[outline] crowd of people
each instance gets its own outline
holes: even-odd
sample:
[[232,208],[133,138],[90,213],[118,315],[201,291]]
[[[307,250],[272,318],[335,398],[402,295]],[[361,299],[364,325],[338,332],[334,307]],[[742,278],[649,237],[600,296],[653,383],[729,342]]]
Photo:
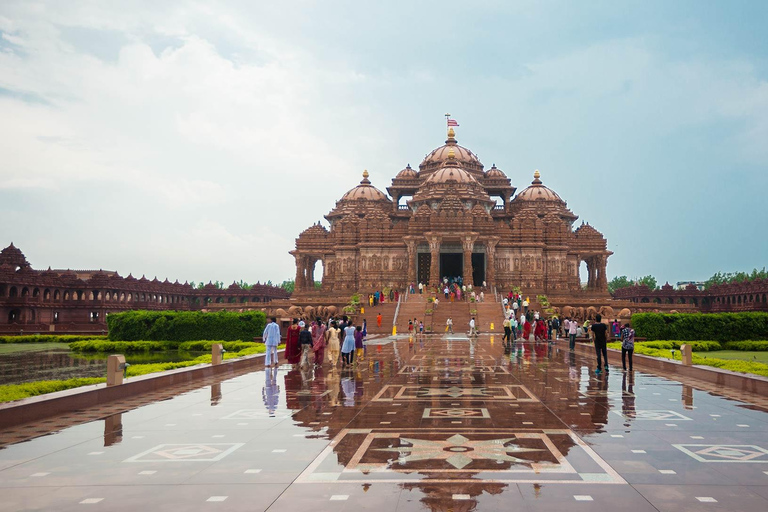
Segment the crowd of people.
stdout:
[[[342,370],[363,361],[365,349],[364,342],[367,336],[367,322],[364,318],[360,325],[354,325],[354,321],[345,315],[338,319],[333,317],[324,323],[319,317],[310,324],[298,319],[293,319],[291,326],[287,329],[285,341],[285,357],[295,370],[300,367],[304,369],[313,366],[321,366],[327,361],[335,369],[340,362]],[[265,366],[273,367],[278,365],[277,348],[281,340],[280,330],[276,318],[271,318],[263,333],[263,339],[267,349],[266,353]]]

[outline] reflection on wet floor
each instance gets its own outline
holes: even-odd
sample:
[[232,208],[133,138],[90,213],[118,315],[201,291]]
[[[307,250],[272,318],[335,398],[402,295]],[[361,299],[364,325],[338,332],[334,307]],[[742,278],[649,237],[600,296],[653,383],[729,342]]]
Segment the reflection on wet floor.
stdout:
[[447,338],[390,337],[369,341],[364,358],[349,370],[278,368],[250,371],[225,380],[213,380],[83,411],[0,433],[0,485],[11,498],[0,504],[2,510],[48,509],[67,510],[90,504],[112,510],[143,508],[198,509],[206,502],[225,502],[228,510],[337,510],[340,506],[381,510],[434,510],[561,509],[565,506],[597,506],[635,510],[700,510],[707,504],[735,510],[765,510],[768,505],[768,420],[764,397],[725,398],[699,386],[641,372],[624,373],[617,367],[595,376],[593,361],[548,343],[518,343],[506,350],[496,335],[471,339],[458,335]]

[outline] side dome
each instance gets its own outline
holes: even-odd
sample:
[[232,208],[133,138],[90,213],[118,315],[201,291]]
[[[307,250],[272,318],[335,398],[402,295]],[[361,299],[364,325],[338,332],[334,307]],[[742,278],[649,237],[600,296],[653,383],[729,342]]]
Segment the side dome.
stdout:
[[361,199],[375,201],[390,201],[388,197],[381,191],[372,185],[368,178],[369,175],[366,169],[363,174],[363,179],[360,184],[347,192],[342,196],[341,201],[357,200]]
[[427,155],[419,166],[421,173],[430,173],[441,167],[449,158],[449,151],[453,150],[454,157],[460,166],[472,174],[482,175],[483,171],[483,165],[477,156],[470,150],[462,146],[458,145],[453,128],[450,128],[444,145],[435,149]]
[[531,185],[519,193],[515,197],[514,201],[533,201],[538,200],[559,202],[564,204],[565,202],[561,199],[559,195],[552,190],[542,184],[539,171],[537,169],[534,174],[534,179]]
[[498,178],[504,179],[508,178],[507,177],[504,172],[499,169],[493,164],[491,168],[485,173],[485,177],[487,178],[500,179]]
[[418,173],[413,169],[411,167],[409,163],[407,166],[396,175],[396,178],[401,179],[415,179],[418,177]]

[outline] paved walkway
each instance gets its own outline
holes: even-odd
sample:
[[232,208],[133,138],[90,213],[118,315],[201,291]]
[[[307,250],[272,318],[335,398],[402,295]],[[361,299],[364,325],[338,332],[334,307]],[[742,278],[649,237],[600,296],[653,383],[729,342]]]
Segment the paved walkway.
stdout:
[[145,397],[42,422],[34,428],[0,432],[0,442],[9,443],[0,452],[0,510],[163,510],[335,511],[344,510],[608,510],[613,511],[768,510],[768,416],[765,409],[645,373],[623,374],[617,366],[598,378],[589,372],[595,363],[547,344],[520,344],[506,356],[498,336],[483,335],[475,342],[458,333],[450,338],[409,343],[407,338],[385,338],[368,346],[366,360],[353,371],[293,371],[287,366],[247,373],[228,380],[210,382],[166,396]]

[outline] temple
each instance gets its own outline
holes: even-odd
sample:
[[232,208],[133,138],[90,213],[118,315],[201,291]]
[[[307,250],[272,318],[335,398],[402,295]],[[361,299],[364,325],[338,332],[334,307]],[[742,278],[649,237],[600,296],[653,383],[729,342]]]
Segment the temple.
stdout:
[[[359,185],[346,192],[326,216],[330,230],[318,223],[303,231],[296,240],[296,248],[291,252],[296,262],[296,285],[295,298],[330,292],[345,293],[387,288],[405,289],[410,283],[437,284],[444,277],[461,277],[464,283],[504,290],[519,286],[525,293],[558,296],[588,296],[608,298],[606,266],[610,253],[604,236],[590,225],[583,223],[574,230],[576,218],[559,195],[543,184],[537,170],[530,185],[518,193],[505,173],[494,165],[487,171],[473,151],[458,145],[454,130],[450,128],[444,145],[430,152],[416,170],[408,165],[396,175],[386,193],[372,186],[367,170]],[[323,267],[321,292],[314,291],[315,271],[318,261]],[[588,272],[587,287],[583,290],[579,275],[580,262],[585,262]]]

